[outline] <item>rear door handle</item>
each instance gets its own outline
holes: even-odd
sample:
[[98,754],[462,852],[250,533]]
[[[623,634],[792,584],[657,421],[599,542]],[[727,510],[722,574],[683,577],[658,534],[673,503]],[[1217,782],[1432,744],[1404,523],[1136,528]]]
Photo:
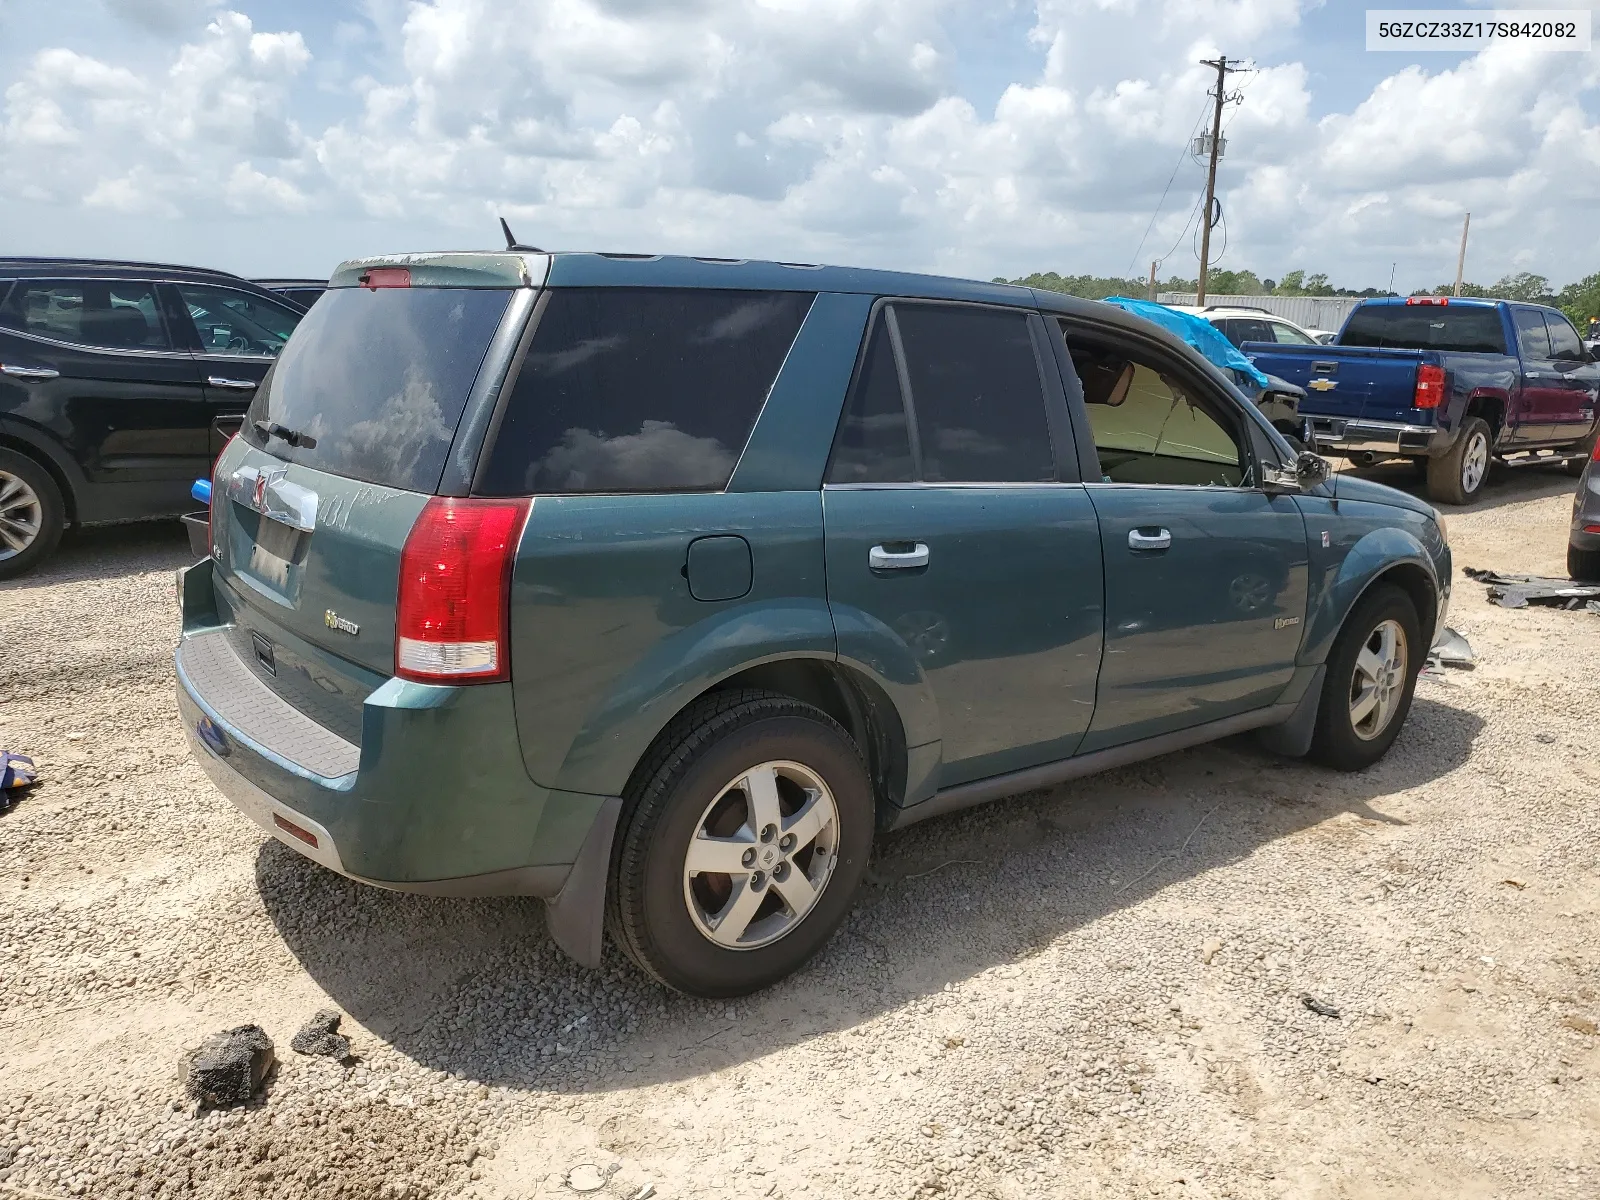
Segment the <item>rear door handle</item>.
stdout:
[[8,376],[31,381],[40,381],[54,379],[60,376],[59,370],[48,368],[34,368],[11,364],[0,365],[0,372]]
[[1147,533],[1136,527],[1128,532],[1128,545],[1130,549],[1143,551],[1154,550],[1164,550],[1170,547],[1172,540],[1169,529],[1159,528],[1153,533]]
[[926,567],[930,560],[930,549],[925,543],[916,542],[908,551],[892,551],[882,544],[872,547],[869,553],[869,567],[874,570],[908,569]]
[[241,390],[252,390],[258,386],[258,382],[251,380],[242,380],[216,376],[208,376],[206,381],[209,386],[226,389]]

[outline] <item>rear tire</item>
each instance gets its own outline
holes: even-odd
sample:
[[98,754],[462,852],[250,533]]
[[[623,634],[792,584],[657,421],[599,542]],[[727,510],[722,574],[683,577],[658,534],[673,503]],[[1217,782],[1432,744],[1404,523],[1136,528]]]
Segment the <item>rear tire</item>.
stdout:
[[1564,470],[1567,475],[1574,478],[1581,476],[1584,470],[1595,451],[1597,439],[1600,439],[1600,427],[1572,449],[1576,457],[1568,458],[1564,464]]
[[691,995],[709,998],[736,997],[767,987],[800,968],[831,937],[848,912],[867,864],[875,825],[874,793],[860,751],[847,732],[822,711],[782,694],[742,690],[710,694],[679,715],[659,740],[631,782],[612,864],[607,917],[613,938],[638,966],[663,984]]
[[1573,581],[1588,582],[1600,582],[1600,550],[1584,550],[1570,544],[1567,551],[1567,568],[1569,576]]
[[1492,440],[1489,427],[1481,417],[1467,417],[1454,444],[1445,455],[1428,459],[1427,490],[1429,499],[1453,505],[1467,505],[1478,498],[1488,478],[1492,449]]
[[1330,653],[1310,754],[1312,760],[1337,770],[1356,771],[1372,765],[1385,755],[1399,733],[1411,706],[1416,680],[1426,658],[1416,609],[1408,594],[1392,584],[1379,584],[1362,597],[1347,619]]
[[16,452],[0,448],[0,579],[16,577],[34,569],[55,550],[63,533],[65,518],[63,499],[53,477],[34,460]]

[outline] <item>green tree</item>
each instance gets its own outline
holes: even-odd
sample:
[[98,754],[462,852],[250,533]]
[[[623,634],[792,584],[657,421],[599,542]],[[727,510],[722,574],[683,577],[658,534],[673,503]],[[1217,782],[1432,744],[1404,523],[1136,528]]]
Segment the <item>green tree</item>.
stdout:
[[1295,269],[1285,273],[1282,280],[1275,290],[1275,294],[1289,296],[1296,296],[1304,294],[1306,272],[1302,269]]
[[1489,292],[1497,298],[1532,303],[1553,303],[1556,299],[1547,277],[1526,272],[1520,272],[1513,275],[1504,276],[1490,287]]
[[1590,317],[1600,316],[1600,272],[1595,272],[1576,282],[1569,284],[1558,293],[1554,301],[1581,331],[1585,331]]

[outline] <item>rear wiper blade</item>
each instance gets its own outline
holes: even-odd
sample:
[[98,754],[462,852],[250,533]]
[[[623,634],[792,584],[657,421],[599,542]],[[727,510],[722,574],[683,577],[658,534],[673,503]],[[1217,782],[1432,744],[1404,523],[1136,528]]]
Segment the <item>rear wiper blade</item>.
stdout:
[[255,420],[251,425],[265,438],[277,437],[293,447],[312,449],[317,445],[317,438],[274,422]]

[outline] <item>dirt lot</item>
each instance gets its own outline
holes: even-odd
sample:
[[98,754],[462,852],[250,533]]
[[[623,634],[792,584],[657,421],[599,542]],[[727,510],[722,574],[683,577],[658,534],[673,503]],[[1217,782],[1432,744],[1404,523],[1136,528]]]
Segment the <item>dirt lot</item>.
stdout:
[[[1228,742],[945,819],[885,839],[854,917],[818,962],[793,981],[738,1005],[693,1003],[644,982],[614,954],[598,974],[576,969],[552,949],[535,902],[436,902],[361,889],[265,840],[221,801],[186,755],[171,694],[172,580],[185,545],[177,527],[100,532],[76,538],[44,572],[0,587],[0,745],[35,754],[45,783],[0,822],[0,1193],[45,1196],[496,1198],[565,1195],[572,1167],[598,1167],[606,1196],[713,1197],[1600,1196],[1600,768],[1594,737],[1600,620],[1588,614],[1499,610],[1458,577],[1451,623],[1475,644],[1481,666],[1421,683],[1411,719],[1389,759],[1364,775],[1340,776]],[[1457,563],[1561,574],[1570,480],[1529,473],[1500,480],[1477,509],[1450,516]],[[214,1031],[250,1021],[265,1026],[283,1059],[266,1099],[240,1111],[191,1115],[176,1080],[180,1053]],[[295,1028],[326,1005],[343,1009],[358,1059],[350,1066],[288,1052]],[[1303,993],[1338,1008],[1338,1019],[1308,1011]]]

